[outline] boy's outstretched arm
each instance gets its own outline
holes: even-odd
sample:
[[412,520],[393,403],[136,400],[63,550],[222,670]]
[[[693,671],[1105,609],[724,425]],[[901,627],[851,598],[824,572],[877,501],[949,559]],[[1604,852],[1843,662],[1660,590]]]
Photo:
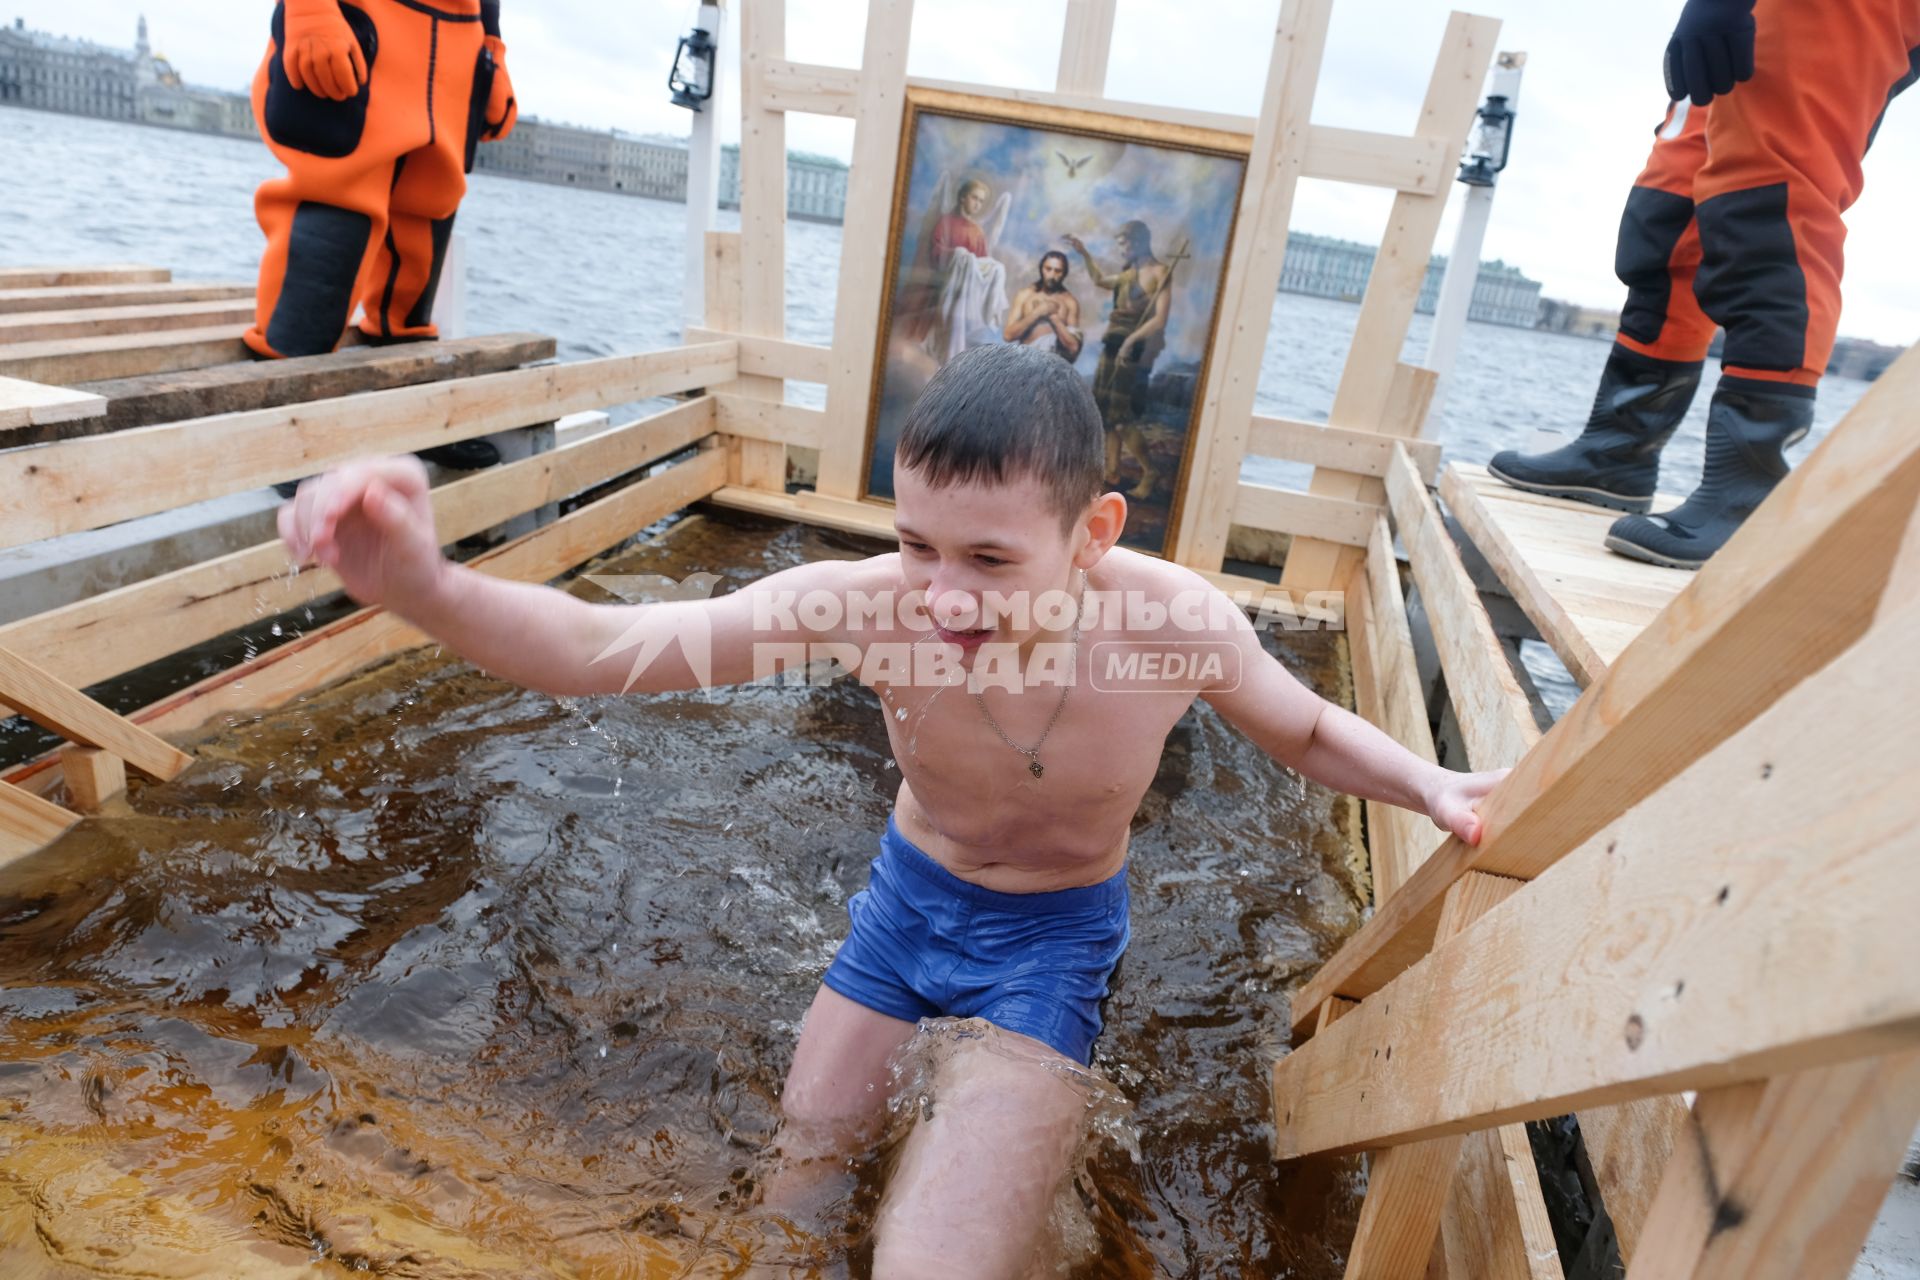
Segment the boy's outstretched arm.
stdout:
[[279,530],[294,560],[334,570],[355,601],[385,606],[491,674],[559,696],[631,691],[656,692],[753,679],[756,642],[832,642],[840,637],[811,630],[788,608],[788,630],[756,627],[756,600],[777,593],[840,590],[851,568],[847,561],[821,561],[788,569],[721,598],[632,605],[594,605],[552,587],[500,579],[449,562],[440,551],[424,467],[412,456],[359,460],[305,483],[279,513]]
[[1440,828],[1476,845],[1483,829],[1476,807],[1508,770],[1462,773],[1425,761],[1363,718],[1329,702],[1305,687],[1261,645],[1253,626],[1236,609],[1234,639],[1241,656],[1237,681],[1203,694],[1222,715],[1276,759],[1312,779],[1338,791],[1424,813]]

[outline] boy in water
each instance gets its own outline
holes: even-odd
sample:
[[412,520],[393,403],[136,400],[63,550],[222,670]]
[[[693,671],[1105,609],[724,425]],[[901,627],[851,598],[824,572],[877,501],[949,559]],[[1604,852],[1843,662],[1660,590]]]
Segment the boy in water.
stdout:
[[782,1099],[788,1197],[796,1168],[826,1172],[879,1137],[887,1112],[889,1061],[927,1016],[979,1017],[1000,1028],[1022,1052],[976,1054],[940,1082],[939,1106],[908,1135],[876,1221],[876,1277],[1015,1277],[1030,1264],[1078,1136],[1085,1095],[1062,1082],[1088,1062],[1110,973],[1128,942],[1126,868],[1130,819],[1155,774],[1165,737],[1198,695],[1280,762],[1332,788],[1416,810],[1470,843],[1480,836],[1475,806],[1501,775],[1455,773],[1422,761],[1366,721],[1317,697],[1268,654],[1242,611],[1194,571],[1116,546],[1128,513],[1124,496],[1103,490],[1102,420],[1085,382],[1054,354],[1010,343],[967,350],[932,379],[905,423],[895,458],[897,553],[792,567],[720,599],[597,606],[546,586],[491,579],[441,557],[423,469],[409,457],[358,461],[305,484],[279,520],[293,555],[335,570],[356,600],[385,605],[490,673],[558,695],[664,691],[755,679],[797,652],[831,655],[877,693],[902,780],[866,890],[850,900],[851,927],[806,1016]]

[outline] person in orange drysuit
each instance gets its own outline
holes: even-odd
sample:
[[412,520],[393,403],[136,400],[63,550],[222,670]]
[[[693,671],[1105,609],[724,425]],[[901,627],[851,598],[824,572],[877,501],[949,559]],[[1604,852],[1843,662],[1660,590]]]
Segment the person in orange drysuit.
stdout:
[[271,44],[252,84],[253,109],[262,134],[288,175],[262,183],[255,198],[257,217],[268,240],[259,275],[256,320],[244,337],[251,350],[267,358],[323,353],[335,349],[358,301],[363,307],[362,332],[375,341],[435,338],[431,309],[453,223],[478,141],[505,138],[517,120],[517,105],[506,69],[497,0],[285,0],[273,11]]
[[[1695,569],[1717,550],[1789,471],[1782,452],[1810,429],[1816,385],[1832,352],[1840,310],[1845,211],[1862,191],[1861,161],[1892,98],[1920,77],[1920,0],[1689,0],[1665,57],[1670,106],[1645,168],[1629,194],[1616,249],[1616,272],[1630,292],[1589,420],[1579,439],[1545,454],[1498,453],[1488,469],[1511,486],[1628,511],[1605,537],[1610,550],[1652,563]],[[1691,404],[1716,326],[1726,329],[1721,378],[1709,407],[1703,480],[1680,508],[1649,516],[1660,452]]]

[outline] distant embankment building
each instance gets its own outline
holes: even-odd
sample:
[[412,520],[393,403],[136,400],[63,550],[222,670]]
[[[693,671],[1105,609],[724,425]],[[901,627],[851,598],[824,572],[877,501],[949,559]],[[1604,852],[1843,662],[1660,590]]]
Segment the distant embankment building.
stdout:
[[[685,201],[689,158],[687,139],[667,136],[640,136],[595,130],[523,117],[509,138],[479,148],[476,169],[504,176],[673,201]],[[788,212],[791,217],[835,223],[843,220],[849,167],[841,161],[808,153],[790,152],[787,167]],[[722,150],[718,197],[721,207],[739,208],[739,161],[737,145]]]
[[116,48],[28,29],[21,18],[0,29],[0,104],[243,137],[254,136],[256,132],[247,96],[186,83],[167,60],[151,52],[145,17],[140,18],[133,48]]
[[[1284,291],[1357,302],[1363,297],[1377,251],[1374,246],[1328,237],[1295,232],[1289,234],[1280,287]],[[1469,320],[1531,328],[1539,321],[1541,285],[1505,262],[1482,262],[1469,307]],[[1430,314],[1434,311],[1447,261],[1444,255],[1432,256],[1417,304],[1419,312]]]

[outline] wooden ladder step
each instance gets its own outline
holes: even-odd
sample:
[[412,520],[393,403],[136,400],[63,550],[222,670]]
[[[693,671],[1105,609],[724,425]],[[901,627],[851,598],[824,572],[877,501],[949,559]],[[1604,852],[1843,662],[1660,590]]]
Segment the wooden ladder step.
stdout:
[[131,284],[135,283],[150,284],[165,283],[171,280],[170,269],[131,264],[109,264],[71,267],[65,266],[25,266],[0,268],[0,289],[45,288],[88,285]]
[[252,358],[241,338],[248,326],[242,322],[156,333],[132,333],[0,345],[0,375],[63,386],[93,381],[237,362]]
[[0,289],[0,315],[86,308],[136,306],[254,298],[255,286],[251,283],[176,282],[172,283],[131,283]]
[[135,333],[155,333],[249,323],[254,318],[255,306],[250,298],[139,305],[113,305],[64,310],[0,314],[0,346]]

